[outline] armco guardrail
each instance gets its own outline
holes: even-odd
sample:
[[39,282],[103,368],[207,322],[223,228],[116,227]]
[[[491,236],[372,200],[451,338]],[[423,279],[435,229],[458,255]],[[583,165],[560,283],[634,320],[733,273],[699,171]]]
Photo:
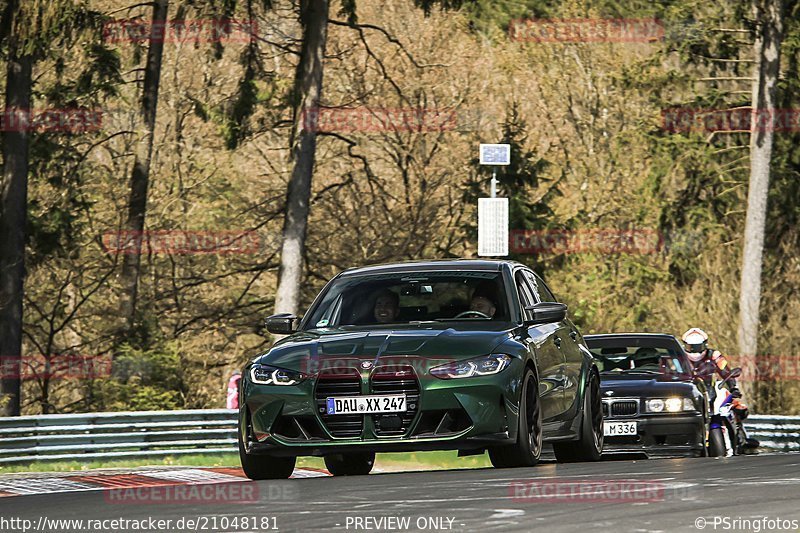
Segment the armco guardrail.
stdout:
[[[0,464],[55,460],[83,460],[166,456],[180,454],[212,454],[236,451],[236,411],[225,409],[200,410],[124,412],[29,416],[0,418]],[[782,451],[800,451],[800,417],[761,415],[750,415],[745,426],[748,434],[761,441],[762,447]]]
[[800,451],[800,416],[756,415],[750,415],[745,423],[745,429],[750,436],[759,440],[762,447],[782,451]]
[[83,460],[148,457],[182,454],[208,454],[237,451],[236,431],[237,411],[226,409],[205,410],[155,411],[73,414],[8,417],[0,418],[0,464],[61,460]]

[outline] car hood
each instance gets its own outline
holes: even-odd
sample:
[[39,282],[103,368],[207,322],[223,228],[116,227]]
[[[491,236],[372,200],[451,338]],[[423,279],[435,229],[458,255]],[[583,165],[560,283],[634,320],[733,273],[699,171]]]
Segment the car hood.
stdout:
[[326,368],[355,368],[368,360],[375,366],[394,366],[406,364],[428,368],[441,364],[489,354],[511,334],[507,324],[498,323],[486,325],[479,331],[458,326],[437,328],[386,328],[352,331],[341,329],[319,329],[298,332],[279,341],[267,352],[255,358],[254,362],[272,365],[311,374],[315,374]]
[[[676,395],[693,396],[697,387],[686,377],[662,374],[657,375],[631,372],[626,372],[619,374],[601,374],[601,390],[604,397],[616,397],[633,396],[654,397],[666,395]],[[614,394],[605,394],[610,391]]]

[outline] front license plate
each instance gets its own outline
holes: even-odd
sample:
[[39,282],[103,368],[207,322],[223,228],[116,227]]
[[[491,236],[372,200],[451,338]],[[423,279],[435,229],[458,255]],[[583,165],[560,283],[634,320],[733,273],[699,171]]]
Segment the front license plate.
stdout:
[[406,397],[403,395],[393,395],[391,396],[369,396],[347,397],[331,397],[327,398],[327,415],[354,414],[390,413],[407,411],[406,402]]
[[604,421],[604,436],[620,436],[637,435],[637,422],[612,422]]

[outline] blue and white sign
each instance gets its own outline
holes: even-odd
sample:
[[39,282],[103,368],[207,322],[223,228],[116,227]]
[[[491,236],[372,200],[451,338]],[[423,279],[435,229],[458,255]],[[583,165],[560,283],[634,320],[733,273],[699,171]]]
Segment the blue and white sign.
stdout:
[[479,161],[481,165],[510,165],[510,144],[480,144],[480,159]]

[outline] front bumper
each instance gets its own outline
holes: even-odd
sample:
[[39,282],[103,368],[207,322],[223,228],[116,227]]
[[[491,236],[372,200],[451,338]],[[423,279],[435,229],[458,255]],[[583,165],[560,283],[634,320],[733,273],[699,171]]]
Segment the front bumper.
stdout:
[[510,366],[497,375],[461,379],[443,380],[431,376],[415,377],[416,387],[406,384],[409,412],[404,415],[327,415],[322,405],[328,390],[345,389],[350,386],[350,395],[393,394],[392,390],[378,387],[369,373],[361,373],[348,384],[334,384],[323,390],[324,382],[314,377],[294,386],[259,385],[244,380],[242,391],[243,406],[240,412],[240,431],[247,453],[280,456],[313,456],[360,451],[391,452],[434,450],[472,450],[515,442],[516,438],[521,367],[522,363],[515,359]]
[[704,416],[700,413],[676,415],[666,414],[620,418],[607,418],[605,422],[628,422],[635,421],[637,425],[637,435],[605,437],[604,442],[603,454],[636,453],[642,453],[650,457],[661,457],[677,455],[701,455],[705,449],[706,429]]
[[467,436],[463,435],[454,439],[437,438],[423,439],[399,439],[391,441],[380,440],[320,442],[302,444],[294,443],[288,445],[268,438],[266,442],[252,442],[246,452],[250,454],[262,454],[279,457],[306,456],[322,456],[341,453],[366,452],[378,452],[382,453],[451,450],[481,450],[489,446],[506,445],[514,442],[506,432],[493,435]]

